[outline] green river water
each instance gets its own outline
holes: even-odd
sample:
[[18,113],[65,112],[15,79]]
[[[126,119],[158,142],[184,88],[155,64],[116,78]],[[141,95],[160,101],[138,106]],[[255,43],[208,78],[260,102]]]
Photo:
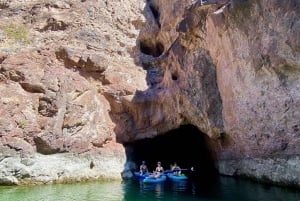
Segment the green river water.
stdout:
[[246,201],[300,201],[300,189],[292,189],[266,185],[258,184],[254,182],[226,177],[221,177],[218,183],[208,187],[204,184],[199,184],[191,182],[176,183],[169,181],[159,184],[145,184],[136,180],[121,181],[101,182],[93,182],[70,184],[40,185],[42,186],[4,186],[0,187],[0,201],[152,201],[156,200],[167,201]]

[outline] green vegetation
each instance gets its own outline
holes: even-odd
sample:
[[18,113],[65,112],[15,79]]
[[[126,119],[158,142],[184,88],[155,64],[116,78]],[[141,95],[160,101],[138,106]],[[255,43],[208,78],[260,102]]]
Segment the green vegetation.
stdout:
[[24,129],[27,125],[27,124],[26,120],[22,118],[23,119],[19,119],[17,123],[19,128]]
[[4,28],[4,33],[8,38],[13,40],[17,42],[22,42],[20,43],[28,44],[30,43],[29,36],[29,30],[27,26],[22,24],[20,24],[10,23],[9,25]]

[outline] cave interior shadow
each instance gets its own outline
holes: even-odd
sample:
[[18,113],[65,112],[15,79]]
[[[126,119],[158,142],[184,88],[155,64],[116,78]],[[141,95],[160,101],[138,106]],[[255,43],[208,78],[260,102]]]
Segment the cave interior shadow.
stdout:
[[[136,163],[137,167],[141,164],[141,161],[145,160],[149,170],[151,173],[155,168],[158,161],[160,161],[165,170],[172,168],[170,166],[176,162],[184,170],[183,173],[187,175],[189,178],[198,182],[207,184],[216,182],[218,172],[215,163],[215,155],[211,147],[211,139],[205,134],[198,130],[198,128],[192,125],[183,125],[178,128],[150,139],[144,139],[136,141],[126,145],[125,148],[131,151],[126,151],[127,155],[127,158]],[[190,171],[192,166],[195,171]]]

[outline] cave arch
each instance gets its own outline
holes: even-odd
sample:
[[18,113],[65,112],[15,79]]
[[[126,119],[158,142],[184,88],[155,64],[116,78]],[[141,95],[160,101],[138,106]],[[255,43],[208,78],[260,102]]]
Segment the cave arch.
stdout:
[[[128,150],[129,150],[127,158],[129,158],[138,165],[140,164],[142,160],[145,160],[150,171],[154,170],[156,165],[157,161],[161,161],[164,168],[166,169],[170,169],[170,165],[176,162],[183,168],[188,169],[194,166],[193,178],[197,179],[204,178],[209,180],[217,175],[217,169],[215,165],[216,156],[213,147],[213,141],[205,134],[198,130],[198,128],[192,125],[183,125],[176,129],[172,130],[164,134],[158,136],[152,139],[145,139],[136,141],[127,146]],[[189,170],[188,174],[192,174]]]

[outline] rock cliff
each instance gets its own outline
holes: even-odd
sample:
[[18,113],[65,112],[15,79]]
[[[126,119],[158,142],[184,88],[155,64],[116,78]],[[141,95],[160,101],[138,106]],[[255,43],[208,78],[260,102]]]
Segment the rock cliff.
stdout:
[[221,174],[246,176],[261,180],[289,185],[300,186],[300,126],[299,122],[300,86],[300,41],[298,35],[300,28],[300,0],[281,1],[273,0],[250,1],[244,0],[219,1],[165,0],[130,1],[116,0],[107,1],[97,0],[75,1],[39,0],[0,1],[0,51],[0,112],[0,184],[41,183],[75,181],[105,178],[119,179],[123,176],[128,176],[128,170],[134,166],[126,157],[124,145],[146,138],[153,138],[185,124],[192,124],[209,137],[218,156],[218,169]]
[[134,94],[136,89],[144,90],[146,86],[145,76],[146,72],[141,67],[136,65],[132,56],[136,51],[136,39],[144,20],[142,13],[145,3],[138,1],[132,1],[128,3],[121,1],[23,1],[0,1],[1,29],[1,60],[0,77],[1,83],[0,151],[0,183],[5,184],[40,183],[75,181],[104,178],[121,179],[121,173],[126,162],[126,156],[122,144],[116,142],[116,136],[114,130],[115,124],[110,116],[111,108],[108,97],[119,97]]

